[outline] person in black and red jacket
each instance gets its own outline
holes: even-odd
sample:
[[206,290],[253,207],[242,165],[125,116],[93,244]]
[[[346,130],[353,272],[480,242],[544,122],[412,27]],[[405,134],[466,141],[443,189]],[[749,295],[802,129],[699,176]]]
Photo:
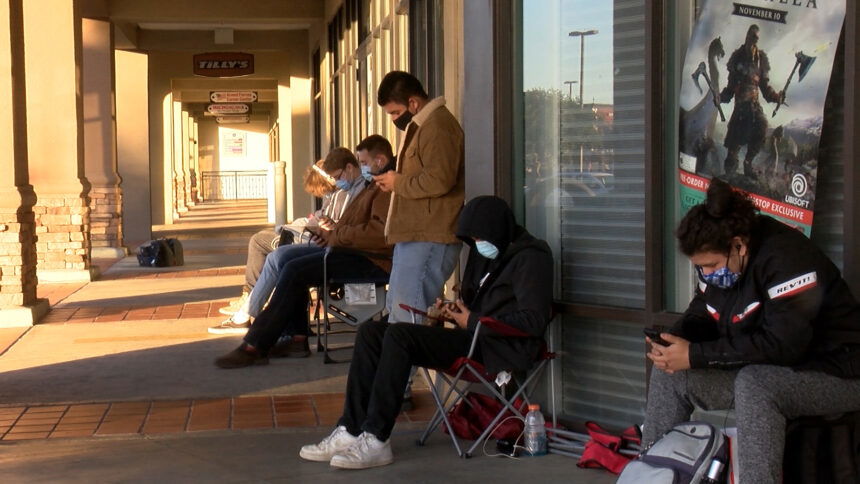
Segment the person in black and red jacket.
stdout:
[[712,179],[705,202],[689,210],[676,231],[682,253],[688,256],[698,272],[699,282],[693,299],[683,316],[668,332],[660,334],[667,346],[645,338],[653,346],[647,356],[655,365],[650,380],[642,443],[648,446],[676,424],[688,420],[695,406],[708,410],[735,408],[737,418],[740,479],[744,482],[765,483],[780,481],[786,420],[860,410],[860,307],[834,264],[803,234],[767,216],[758,215],[751,200],[719,179]]

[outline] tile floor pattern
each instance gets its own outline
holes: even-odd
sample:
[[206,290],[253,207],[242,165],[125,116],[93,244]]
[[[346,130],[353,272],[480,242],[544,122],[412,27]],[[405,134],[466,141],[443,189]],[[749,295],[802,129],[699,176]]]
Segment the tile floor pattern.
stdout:
[[[149,435],[221,430],[269,429],[291,427],[333,427],[340,416],[344,398],[342,393],[275,396],[254,396],[218,399],[166,401],[100,403],[64,405],[0,407],[0,441],[66,438],[84,438],[123,434]],[[415,409],[400,414],[397,421],[412,423],[429,421],[435,407],[428,391],[413,393]]]

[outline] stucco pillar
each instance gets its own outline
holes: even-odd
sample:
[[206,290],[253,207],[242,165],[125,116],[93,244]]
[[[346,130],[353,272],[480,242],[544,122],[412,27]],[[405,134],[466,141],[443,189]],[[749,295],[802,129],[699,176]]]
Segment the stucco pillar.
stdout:
[[183,137],[184,132],[182,102],[173,101],[173,106],[172,141],[173,147],[172,158],[174,201],[174,218],[178,218],[180,214],[187,212],[185,189],[185,180],[183,148],[184,144]]
[[81,90],[81,30],[80,3],[76,0],[26,0],[23,4],[28,150],[30,179],[38,198],[34,206],[37,241],[37,274],[41,282],[92,281],[90,259],[90,230],[89,185],[84,175],[83,117]]
[[193,195],[192,191],[194,182],[192,174],[193,170],[192,164],[193,162],[191,154],[191,138],[193,129],[190,124],[192,119],[187,110],[182,110],[182,170],[185,188],[184,192],[185,206],[190,207],[194,206]]
[[125,182],[122,187],[122,204],[121,213],[124,221],[134,221],[123,225],[123,240],[130,247],[151,238],[152,217],[150,185],[151,181],[150,162],[148,71],[148,59],[146,54],[122,51],[115,51],[115,60],[117,151],[117,162],[119,174]]
[[90,225],[92,256],[110,258],[126,256],[122,234],[122,193],[117,172],[115,111],[114,94],[115,90],[113,52],[113,30],[111,22],[89,19],[82,19],[82,57],[83,67],[82,76],[83,96],[85,175],[90,184]]
[[192,133],[191,148],[192,176],[192,200],[195,204],[200,202],[200,194],[201,174],[199,164],[199,125],[196,119],[192,117],[191,122],[191,135]]
[[24,72],[22,5],[23,0],[0,1],[0,73],[0,104],[6,108],[0,111],[0,136],[8,141],[0,146],[0,327],[21,326],[31,325],[48,311],[48,300],[37,300],[36,252],[35,221],[32,208],[37,198],[28,179],[28,166]]

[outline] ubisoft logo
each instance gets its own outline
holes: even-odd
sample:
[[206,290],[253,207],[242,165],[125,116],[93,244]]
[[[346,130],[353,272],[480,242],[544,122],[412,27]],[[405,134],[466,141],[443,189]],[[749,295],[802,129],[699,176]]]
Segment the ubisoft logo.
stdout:
[[803,174],[797,173],[792,178],[791,185],[791,189],[794,195],[798,197],[801,197],[805,195],[808,189],[808,185],[807,180]]

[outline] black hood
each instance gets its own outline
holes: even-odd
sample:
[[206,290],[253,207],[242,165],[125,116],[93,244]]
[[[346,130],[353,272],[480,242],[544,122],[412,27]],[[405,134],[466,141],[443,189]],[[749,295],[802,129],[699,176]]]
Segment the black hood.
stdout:
[[459,217],[456,236],[474,248],[475,243],[472,237],[488,241],[497,247],[502,254],[508,246],[516,238],[517,225],[511,210],[505,201],[497,197],[491,196],[481,196],[473,199],[465,205]]

